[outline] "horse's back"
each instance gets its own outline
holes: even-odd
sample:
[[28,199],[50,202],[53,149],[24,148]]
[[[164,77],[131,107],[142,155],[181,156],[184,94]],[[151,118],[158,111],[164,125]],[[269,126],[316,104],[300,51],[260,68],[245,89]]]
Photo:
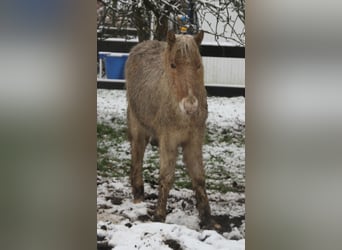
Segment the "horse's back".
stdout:
[[140,43],[134,47],[132,49],[130,52],[130,56],[133,57],[137,56],[152,57],[158,56],[166,47],[166,44],[167,43],[154,40],[149,40]]
[[128,86],[134,85],[150,83],[157,80],[161,77],[162,69],[162,52],[165,50],[166,44],[165,42],[153,41],[145,41],[135,46],[131,51],[126,64],[126,80]]
[[162,54],[166,47],[166,43],[157,41],[145,41],[135,46],[131,51],[126,63],[125,71],[126,79],[127,99],[131,110],[139,121],[145,124],[149,123],[149,120],[153,119],[159,109],[159,105],[162,98],[159,91],[163,88],[161,84],[163,72],[164,72]]

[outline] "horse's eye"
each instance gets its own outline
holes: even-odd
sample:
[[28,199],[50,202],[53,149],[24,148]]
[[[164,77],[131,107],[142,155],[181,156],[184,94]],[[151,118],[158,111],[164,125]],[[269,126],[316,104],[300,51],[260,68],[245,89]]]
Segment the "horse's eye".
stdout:
[[171,64],[171,68],[176,68],[176,64],[172,63]]
[[197,64],[197,69],[200,69],[201,68],[201,64],[199,64],[198,66]]

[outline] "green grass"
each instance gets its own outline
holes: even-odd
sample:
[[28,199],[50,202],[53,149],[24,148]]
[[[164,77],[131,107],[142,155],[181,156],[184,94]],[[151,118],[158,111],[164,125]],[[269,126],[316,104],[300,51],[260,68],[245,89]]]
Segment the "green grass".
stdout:
[[234,192],[244,192],[244,189],[238,188],[240,187],[235,187],[231,185],[227,185],[227,184],[221,182],[215,183],[210,183],[210,182],[206,184],[207,191],[208,190],[213,190],[221,192],[219,193]]
[[112,140],[118,143],[122,143],[123,141],[127,140],[127,131],[126,127],[122,126],[121,126],[117,128],[113,128],[108,125],[101,124],[97,124],[97,139],[100,140]]
[[226,129],[215,128],[213,127],[209,127],[206,132],[204,142],[204,144],[211,144],[216,142],[219,143],[226,143],[231,144],[233,143],[238,145],[242,147],[243,146],[245,145],[245,136],[244,132],[237,132],[230,128]]
[[[235,176],[235,172],[230,172],[226,170],[229,163],[228,161],[232,154],[227,147],[233,143],[238,147],[244,147],[245,141],[244,131],[235,131],[230,128],[220,128],[212,126],[208,126],[204,140],[204,144],[214,148],[217,147],[225,149],[222,154],[213,153],[209,151],[209,159],[205,159],[206,171],[206,185],[208,190],[215,190],[224,193],[229,191],[240,192],[244,192],[244,180],[241,180],[241,176]],[[120,178],[125,178],[129,176],[130,168],[130,154],[129,145],[127,139],[127,128],[125,119],[113,118],[111,124],[97,124],[97,168],[99,175]],[[153,147],[149,144],[145,153],[143,173],[144,179],[146,183],[158,183],[159,171],[159,156],[157,147]],[[176,167],[174,187],[192,189],[191,181],[183,164],[179,163]],[[177,162],[181,162],[181,157],[180,155]]]
[[[109,151],[111,149],[117,149],[115,153],[126,153],[119,150],[122,150],[119,146],[127,140],[127,130],[125,126],[111,126],[103,124],[97,124],[97,169],[103,176],[107,176],[118,177],[126,175],[129,171],[128,167],[130,163],[129,163],[127,159],[123,159],[111,154]],[[116,167],[118,161],[121,165],[126,167],[120,168]]]

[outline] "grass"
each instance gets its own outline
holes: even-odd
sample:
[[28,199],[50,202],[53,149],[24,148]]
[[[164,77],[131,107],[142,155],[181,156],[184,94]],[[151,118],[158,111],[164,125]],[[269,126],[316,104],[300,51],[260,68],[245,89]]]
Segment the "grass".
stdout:
[[118,143],[121,143],[126,140],[127,136],[127,130],[125,126],[122,126],[114,128],[108,125],[102,124],[97,124],[97,136],[98,140],[112,140]]
[[[234,152],[230,151],[229,147],[233,146],[242,148],[245,144],[245,140],[244,131],[237,131],[231,128],[222,128],[211,126],[209,123],[204,142],[207,152],[203,152],[208,156],[204,160],[206,167],[206,181],[207,189],[218,191],[225,193],[229,191],[240,192],[244,192],[244,162],[231,162]],[[130,148],[127,139],[127,129],[125,119],[113,118],[110,124],[97,124],[97,169],[99,174],[103,176],[119,178],[125,178],[129,176],[130,168]],[[156,184],[158,183],[159,169],[159,156],[157,147],[153,147],[149,144],[145,153],[143,174],[145,182]],[[176,167],[174,187],[191,189],[191,181],[181,160],[181,156],[179,156]]]
[[[120,147],[127,139],[127,132],[125,126],[111,126],[104,124],[97,124],[97,169],[101,175],[106,176],[119,177],[128,174],[128,167],[130,163],[127,159],[120,157],[115,153],[120,153],[130,154],[124,148]],[[116,167],[118,162],[126,167],[120,168]],[[113,153],[113,149],[117,149]]]

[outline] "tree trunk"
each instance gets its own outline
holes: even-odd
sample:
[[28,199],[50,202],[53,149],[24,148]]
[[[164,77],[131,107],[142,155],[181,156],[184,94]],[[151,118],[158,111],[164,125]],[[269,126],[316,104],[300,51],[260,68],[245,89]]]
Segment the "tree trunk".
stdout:
[[138,38],[139,42],[140,42],[151,39],[150,38],[150,34],[149,30],[150,24],[149,25],[150,18],[146,18],[150,15],[143,10],[145,9],[137,8],[134,10],[133,20],[137,29]]
[[154,38],[155,40],[164,41],[166,40],[166,37],[168,29],[168,17],[166,16],[162,16],[162,18],[157,18],[157,23],[156,30]]

